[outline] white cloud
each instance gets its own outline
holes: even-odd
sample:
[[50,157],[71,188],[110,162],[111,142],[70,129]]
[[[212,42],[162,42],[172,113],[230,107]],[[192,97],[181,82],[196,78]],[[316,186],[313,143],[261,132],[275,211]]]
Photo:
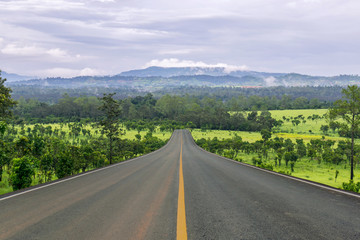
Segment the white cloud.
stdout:
[[39,11],[45,11],[51,9],[55,10],[67,9],[76,7],[80,7],[84,6],[84,4],[80,2],[69,1],[65,0],[20,0],[16,1],[1,1],[0,4],[1,9],[5,10],[14,11],[28,11],[32,10]]
[[176,50],[163,50],[159,51],[159,54],[162,55],[184,55],[192,53],[196,51],[200,51],[199,50],[191,49],[178,49]]
[[266,84],[266,86],[270,86],[268,87],[272,86],[275,86],[276,85],[275,81],[276,83],[276,78],[272,76],[269,77],[264,79],[264,80]]
[[67,57],[68,56],[67,52],[58,48],[55,48],[48,50],[45,52],[51,56],[61,58]]
[[89,67],[81,69],[61,68],[54,68],[37,71],[36,70],[36,75],[40,77],[68,77],[85,76],[89,76],[100,75],[104,74],[100,71],[96,69],[88,68]]
[[92,0],[95,2],[109,3],[112,3],[116,1],[114,0]]
[[[38,57],[40,56],[45,57],[49,57],[51,58],[47,60],[50,60],[52,59],[57,61],[66,62],[73,62],[78,60],[83,59],[83,57],[79,55],[72,56],[65,51],[59,48],[55,48],[47,49],[33,45],[25,45],[21,44],[11,43],[12,44],[7,44],[0,52],[4,54],[9,55],[20,57]],[[1,45],[1,40],[0,43]]]
[[209,64],[205,63],[201,61],[196,62],[191,60],[180,60],[176,58],[171,58],[167,59],[159,60],[155,59],[150,61],[151,62],[146,63],[144,67],[158,66],[159,67],[192,67],[213,68],[224,68],[225,72],[229,73],[235,71],[245,71],[249,69],[246,65],[239,66],[226,64],[225,63]]
[[106,74],[141,67],[146,60],[157,59],[152,63],[170,66],[179,66],[183,65],[211,67],[224,67],[229,71],[240,69],[247,69],[247,67],[224,64],[211,64],[200,62],[163,59],[173,57],[215,62],[246,63],[254,69],[287,72],[300,71],[315,74],[325,74],[359,72],[360,36],[359,28],[355,23],[360,22],[360,0],[189,0],[175,1],[155,0],[149,1],[137,0],[7,0],[0,2],[0,25],[2,42],[0,38],[0,57],[6,57],[6,68],[12,69],[16,72],[26,71],[30,73],[36,69],[70,68],[82,70],[86,66],[91,66],[97,69],[104,69]]
[[5,46],[1,51],[3,54],[21,56],[38,56],[42,54],[43,54],[43,49],[33,45],[31,46],[20,46],[16,44],[9,44]]

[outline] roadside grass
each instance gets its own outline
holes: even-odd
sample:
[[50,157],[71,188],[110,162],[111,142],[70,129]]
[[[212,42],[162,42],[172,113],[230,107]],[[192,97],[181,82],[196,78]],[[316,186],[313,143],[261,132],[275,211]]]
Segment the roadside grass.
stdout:
[[[310,158],[306,157],[297,160],[294,168],[294,172],[291,172],[290,165],[286,167],[284,159],[281,166],[274,166],[275,160],[274,161],[275,153],[269,153],[268,160],[264,160],[264,163],[271,163],[274,167],[273,171],[285,173],[289,173],[293,176],[327,185],[338,188],[341,188],[343,182],[348,182],[350,177],[350,169],[348,164],[342,163],[338,165],[334,164],[322,163],[318,164],[317,160],[310,160]],[[257,156],[257,154],[251,154],[239,153],[235,160],[243,162],[248,164],[253,165],[252,158]],[[353,182],[360,182],[360,170],[357,166],[354,171],[355,177]],[[335,182],[335,173],[337,169],[339,172]]]
[[195,140],[198,140],[202,138],[208,139],[208,138],[212,139],[212,138],[216,137],[220,140],[222,140],[230,138],[237,136],[235,135],[241,136],[243,141],[254,142],[257,140],[261,139],[261,134],[257,132],[249,132],[239,131],[219,130],[210,130],[192,129],[191,132],[192,135]]
[[[342,137],[330,130],[326,136],[320,129],[321,125],[328,125],[326,118],[316,119],[308,119],[309,116],[318,115],[321,117],[327,113],[327,109],[302,109],[300,110],[276,110],[270,111],[273,118],[283,121],[283,125],[277,128],[273,129],[272,138],[277,137],[286,139],[289,138],[294,142],[298,139],[303,139],[305,143],[309,143],[312,139],[320,139],[324,138],[328,140],[335,140],[335,146],[339,140],[350,140],[347,138]],[[269,158],[264,163],[273,165],[273,171],[291,174],[293,176],[312,181],[317,182],[337,188],[341,188],[343,182],[349,182],[350,176],[350,168],[348,163],[342,163],[338,165],[327,163],[318,163],[317,160],[310,160],[310,158],[306,157],[297,160],[295,164],[294,172],[291,172],[290,166],[286,167],[284,159],[282,162],[282,166],[275,166],[275,153],[269,153]],[[195,140],[198,140],[202,138],[209,139],[216,137],[220,140],[228,139],[233,137],[236,135],[241,137],[243,141],[254,142],[261,139],[261,134],[257,132],[231,131],[217,130],[211,130],[203,131],[196,129],[192,130],[192,134]],[[235,160],[254,165],[252,158],[259,156],[256,154],[246,154],[240,152]],[[353,182],[360,182],[360,164],[357,164],[354,171],[355,177]],[[305,122],[301,121],[298,125],[292,123],[291,120],[300,115],[304,117]],[[360,139],[355,139],[355,144],[360,144]],[[339,171],[336,181],[335,180],[335,176],[336,170]],[[289,121],[283,120],[284,115]]]

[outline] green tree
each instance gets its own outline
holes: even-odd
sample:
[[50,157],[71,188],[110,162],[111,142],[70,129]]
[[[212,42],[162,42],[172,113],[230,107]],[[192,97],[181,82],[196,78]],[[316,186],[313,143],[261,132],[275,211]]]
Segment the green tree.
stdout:
[[272,134],[271,133],[268,129],[262,129],[261,132],[262,140],[263,138],[264,142],[268,141],[271,137]]
[[11,89],[4,86],[6,79],[1,78],[1,69],[0,72],[0,121],[3,121],[12,116],[12,113],[11,108],[17,103],[11,98],[11,94],[12,90]]
[[286,152],[284,156],[286,164],[286,166],[288,166],[288,162],[290,162],[291,170],[293,173],[294,171],[294,167],[296,160],[297,162],[298,156],[294,151],[290,151],[292,152]]
[[304,143],[303,139],[296,139],[296,150],[298,151],[296,151],[300,159],[301,158],[303,157],[306,156],[307,152],[306,151],[306,147]]
[[355,133],[358,131],[360,122],[360,89],[357,85],[353,85],[346,88],[342,90],[343,95],[342,99],[335,101],[333,107],[329,109],[329,114],[330,120],[334,121],[338,118],[341,118],[345,123],[347,128],[348,127],[351,134],[351,148],[350,163],[351,167],[350,172],[350,180],[353,180],[354,176],[354,143]]
[[31,177],[34,173],[33,167],[32,164],[30,157],[26,156],[25,156],[21,158],[14,158],[12,162],[13,162],[13,164],[11,170],[10,179],[10,183],[12,186],[14,190],[25,188],[30,186],[32,181]]
[[122,130],[119,125],[119,117],[121,113],[120,104],[112,97],[116,94],[114,93],[110,93],[112,94],[104,94],[102,98],[98,99],[100,100],[102,104],[99,108],[105,115],[105,118],[99,122],[99,124],[106,135],[108,139],[108,155],[109,163],[112,164],[113,154],[113,146],[114,142],[118,136],[122,134]]
[[41,170],[45,177],[45,182],[47,182],[50,180],[51,180],[53,173],[53,159],[52,155],[48,152],[47,152],[41,156],[40,161],[40,170]]

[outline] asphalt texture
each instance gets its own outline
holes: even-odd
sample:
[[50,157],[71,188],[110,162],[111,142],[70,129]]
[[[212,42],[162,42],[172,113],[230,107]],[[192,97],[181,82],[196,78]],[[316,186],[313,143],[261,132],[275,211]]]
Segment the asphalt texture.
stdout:
[[0,196],[0,239],[162,239],[176,239],[178,203],[180,150],[182,144],[182,157],[187,235],[189,239],[325,239],[360,239],[360,198],[347,195],[259,170],[209,153],[196,146],[189,132],[185,130],[177,130],[165,147],[151,154],[71,179],[18,195]]

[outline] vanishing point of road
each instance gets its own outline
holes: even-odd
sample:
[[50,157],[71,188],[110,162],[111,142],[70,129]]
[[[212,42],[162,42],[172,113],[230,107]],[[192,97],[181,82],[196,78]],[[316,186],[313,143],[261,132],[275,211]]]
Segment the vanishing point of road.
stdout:
[[138,158],[36,188],[0,197],[0,239],[155,239],[225,239],[308,239],[325,240],[336,239],[343,240],[360,239],[360,196],[347,194],[275,174],[220,157],[205,151],[196,146],[189,132],[185,130],[176,130],[168,144],[159,150]]

